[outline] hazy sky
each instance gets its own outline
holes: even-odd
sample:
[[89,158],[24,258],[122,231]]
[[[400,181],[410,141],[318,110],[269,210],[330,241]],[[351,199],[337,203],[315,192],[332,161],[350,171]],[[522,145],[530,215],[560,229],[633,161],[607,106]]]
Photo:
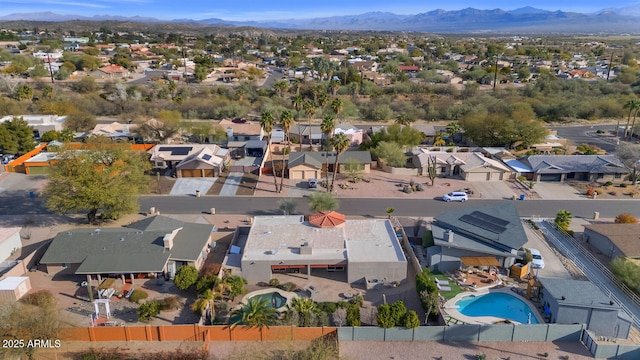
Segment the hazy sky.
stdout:
[[591,0],[537,0],[533,1],[503,0],[493,1],[451,0],[447,1],[419,0],[318,0],[311,1],[287,0],[189,0],[185,1],[167,0],[0,0],[0,16],[16,13],[39,12],[49,11],[61,14],[69,14],[90,16],[97,15],[145,16],[168,20],[182,18],[188,18],[196,20],[211,18],[220,18],[226,20],[257,20],[320,17],[338,15],[354,15],[372,11],[386,11],[398,14],[414,14],[438,9],[457,10],[469,7],[480,9],[489,9],[500,8],[506,10],[511,10],[527,6],[548,10],[558,10],[588,13],[612,7],[619,8],[630,6],[640,7],[640,2],[636,0],[595,1]]

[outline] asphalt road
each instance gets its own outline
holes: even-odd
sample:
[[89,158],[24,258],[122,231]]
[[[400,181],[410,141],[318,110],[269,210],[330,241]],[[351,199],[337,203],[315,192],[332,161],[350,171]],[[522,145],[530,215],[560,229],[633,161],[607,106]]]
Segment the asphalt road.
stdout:
[[[609,153],[615,152],[616,143],[615,138],[612,137],[615,132],[616,124],[606,124],[608,125],[574,126],[554,126],[549,128],[556,131],[560,137],[573,141],[574,145],[588,144],[592,144],[597,146]],[[602,130],[606,131],[608,136],[602,136],[596,133],[597,130]],[[619,134],[622,135],[622,129]],[[621,127],[625,124],[621,123]]]
[[[640,218],[640,200],[576,200],[572,201],[560,200],[480,200],[476,199],[463,203],[445,203],[439,200],[407,199],[374,199],[350,198],[340,200],[339,211],[347,215],[379,217],[386,215],[386,208],[391,207],[395,209],[394,214],[400,216],[418,216],[431,217],[450,209],[464,208],[515,203],[520,216],[527,217],[531,216],[552,217],[561,209],[568,209],[575,217],[592,218],[595,210],[599,212],[601,217],[612,218],[621,213],[626,212]],[[184,214],[191,213],[209,213],[211,208],[215,208],[216,214],[232,214],[265,215],[282,214],[277,205],[278,197],[222,197],[216,196],[186,197],[148,196],[140,199],[141,211],[146,212],[153,206],[162,213]],[[308,202],[306,198],[295,198],[296,208],[296,213],[309,213]],[[1,214],[4,207],[0,207]]]

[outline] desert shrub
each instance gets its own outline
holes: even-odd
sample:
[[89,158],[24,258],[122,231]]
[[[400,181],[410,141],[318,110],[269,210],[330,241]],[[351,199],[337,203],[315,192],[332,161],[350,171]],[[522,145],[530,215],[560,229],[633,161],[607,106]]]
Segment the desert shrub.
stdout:
[[148,322],[152,318],[160,313],[160,304],[157,300],[153,299],[153,300],[145,302],[146,303],[141,304],[139,308],[137,309],[138,321],[144,322]]
[[328,314],[332,314],[333,313],[337,310],[338,306],[338,304],[334,302],[322,302],[317,304],[317,308],[322,311]]
[[621,188],[626,188],[627,186],[627,184],[626,183],[622,183],[618,186]]
[[336,304],[339,309],[345,309],[347,308],[349,304],[348,302],[344,300],[341,300],[336,303]]
[[524,182],[526,181],[526,177],[522,175],[518,176],[517,179],[519,181]]
[[200,277],[196,283],[196,291],[200,294],[204,293],[207,290],[209,290],[213,288],[219,280],[217,276],[213,275],[202,275],[204,276]]
[[634,289],[640,287],[640,267],[631,261],[629,261],[624,258],[620,257],[616,257],[610,264],[612,273],[622,282],[628,286]]
[[448,153],[452,153],[453,152],[453,148],[447,148],[446,152]]
[[612,183],[614,182],[608,181],[604,183],[605,188],[606,187],[608,186],[612,186],[614,184]]
[[271,286],[274,287],[278,287],[280,284],[279,280],[277,278],[274,278],[270,279],[268,283],[270,287]]
[[391,313],[391,308],[389,304],[385,303],[378,306],[377,311],[376,322],[379,327],[388,328],[394,327],[395,323]]
[[390,305],[390,311],[394,326],[400,326],[402,325],[402,321],[407,312],[407,308],[402,300],[398,300],[396,301]]
[[25,304],[31,305],[38,306],[42,307],[43,306],[55,305],[56,301],[55,297],[53,295],[50,291],[46,290],[41,290],[36,292],[29,294],[23,297],[20,301]]
[[158,301],[161,310],[165,311],[176,310],[180,308],[180,303],[177,297],[175,296],[168,296]]
[[595,189],[592,188],[588,188],[586,192],[586,195],[589,197],[593,197],[593,196],[595,193]]
[[603,190],[601,189],[595,189],[595,193],[598,195],[602,195],[603,194]]
[[410,186],[406,185],[404,185],[402,191],[405,193],[412,193],[413,191],[413,190]]
[[417,185],[416,183],[415,190],[418,191],[424,191],[424,185],[419,183]]
[[108,348],[109,349],[102,348],[98,349],[92,348],[75,354],[69,359],[78,360],[109,360],[132,359],[142,359],[167,360],[171,359],[190,360],[197,360],[206,359],[208,356],[208,352],[201,349],[195,349],[185,350],[179,349],[172,351],[167,351],[148,353],[142,353],[137,350],[120,349]]
[[420,321],[416,311],[412,310],[411,310],[406,313],[406,314],[403,320],[403,326],[410,329],[419,327],[420,325]]
[[291,282],[287,282],[285,283],[280,285],[279,288],[285,291],[289,291],[290,292],[294,291],[298,289],[297,285]]
[[350,304],[355,305],[359,307],[362,307],[364,303],[364,297],[360,294],[359,294],[355,296],[350,300]]
[[346,318],[348,327],[349,326],[361,326],[360,311],[360,307],[354,304],[352,304],[348,306],[347,310],[347,314]]
[[139,303],[140,301],[148,298],[148,294],[146,291],[138,289],[135,289],[129,298],[130,301],[134,303]]
[[634,224],[638,223],[638,219],[636,218],[632,215],[628,213],[623,213],[618,215],[617,215],[615,219],[615,223],[620,224]]

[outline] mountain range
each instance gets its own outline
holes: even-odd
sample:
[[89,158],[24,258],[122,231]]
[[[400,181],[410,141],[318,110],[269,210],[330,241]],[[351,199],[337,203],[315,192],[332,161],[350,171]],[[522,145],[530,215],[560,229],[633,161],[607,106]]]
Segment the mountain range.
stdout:
[[357,15],[350,15],[303,19],[288,19],[257,21],[231,21],[215,18],[200,20],[185,19],[163,20],[147,17],[136,16],[132,17],[104,15],[85,16],[56,14],[49,12],[12,14],[0,17],[0,21],[38,21],[57,22],[77,20],[92,21],[119,21],[149,23],[185,23],[204,26],[246,26],[273,29],[318,30],[396,31],[419,32],[452,33],[616,33],[640,34],[640,7],[618,8],[611,8],[588,14],[572,12],[542,10],[532,7],[524,7],[508,11],[500,9],[483,10],[471,8],[449,11],[439,9],[413,15],[402,15],[386,12],[370,12]]

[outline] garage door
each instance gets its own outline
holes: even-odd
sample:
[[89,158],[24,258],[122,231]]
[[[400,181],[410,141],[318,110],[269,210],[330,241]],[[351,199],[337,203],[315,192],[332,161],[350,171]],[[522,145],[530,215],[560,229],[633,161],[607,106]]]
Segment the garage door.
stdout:
[[561,180],[561,174],[542,174],[540,177],[540,181],[555,182],[560,182]]
[[296,170],[290,170],[289,173],[289,178],[292,179],[302,179],[304,175],[304,171]]
[[181,172],[181,176],[184,177],[201,177],[201,171],[198,169],[182,169]]
[[311,170],[313,171],[305,171],[304,175],[304,179],[316,178],[316,171]]
[[487,179],[487,173],[481,172],[483,173],[467,173],[466,180],[469,181],[486,181]]
[[205,169],[204,172],[204,176],[207,177],[215,177],[214,170],[215,169]]

